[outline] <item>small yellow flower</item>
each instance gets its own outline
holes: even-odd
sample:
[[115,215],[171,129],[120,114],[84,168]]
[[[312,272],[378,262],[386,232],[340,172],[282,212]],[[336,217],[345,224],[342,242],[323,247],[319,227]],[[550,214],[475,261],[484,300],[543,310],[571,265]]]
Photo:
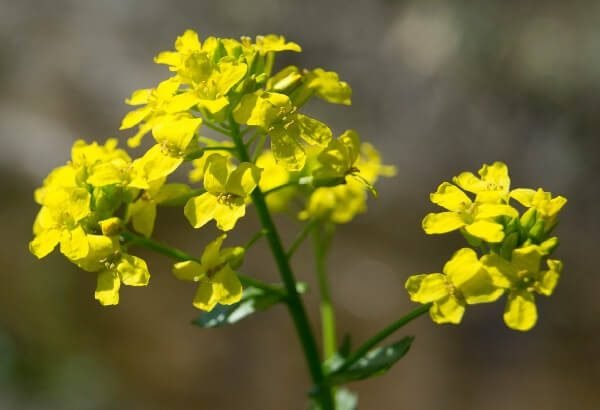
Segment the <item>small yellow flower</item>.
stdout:
[[464,228],[466,232],[475,237],[490,243],[498,243],[504,239],[504,226],[500,223],[496,222],[496,218],[502,216],[513,218],[518,216],[517,210],[506,204],[473,201],[462,191],[454,185],[444,181],[438,188],[436,192],[429,195],[432,202],[448,210],[448,212],[430,213],[424,218],[422,224],[424,231],[428,234],[441,234]]
[[246,200],[258,184],[262,171],[253,164],[244,162],[234,169],[228,158],[214,153],[207,159],[208,163],[204,177],[204,187],[207,192],[190,199],[185,206],[184,213],[191,225],[195,228],[200,228],[213,219],[220,230],[227,231],[233,229],[238,219],[245,215]]
[[490,202],[507,201],[510,188],[510,179],[507,164],[498,161],[491,164],[484,164],[478,172],[479,178],[470,172],[463,172],[452,179],[454,183],[464,190],[470,192],[479,196],[480,201]]
[[410,276],[405,285],[412,301],[424,304],[433,303],[429,313],[435,323],[460,323],[464,314],[466,305],[494,302],[503,294],[503,289],[499,288],[493,284],[492,279],[478,259],[477,254],[471,248],[462,248],[453,255],[443,268],[443,273],[435,273]]
[[233,112],[234,118],[238,123],[259,127],[271,136],[271,149],[276,160],[291,171],[298,171],[303,168],[306,160],[306,153],[303,143],[325,147],[332,138],[332,132],[325,124],[317,120],[297,112],[290,99],[287,95],[270,92],[259,91],[252,94],[245,95]]
[[482,259],[482,263],[491,276],[495,285],[508,290],[508,298],[504,316],[504,320],[507,326],[515,330],[526,331],[534,326],[538,318],[535,302],[534,293],[550,296],[553,292],[562,270],[562,261],[551,259],[547,259],[548,270],[540,270],[543,257],[547,253],[543,247],[530,245],[513,250],[511,260],[507,260],[496,254],[485,255]]
[[199,262],[193,260],[176,263],[173,268],[174,275],[181,280],[197,282],[198,286],[193,302],[196,308],[206,311],[210,311],[218,304],[230,305],[240,301],[242,294],[242,286],[234,270],[240,265],[244,252],[243,247],[226,248],[221,250],[221,246],[227,235],[223,234],[205,248]]

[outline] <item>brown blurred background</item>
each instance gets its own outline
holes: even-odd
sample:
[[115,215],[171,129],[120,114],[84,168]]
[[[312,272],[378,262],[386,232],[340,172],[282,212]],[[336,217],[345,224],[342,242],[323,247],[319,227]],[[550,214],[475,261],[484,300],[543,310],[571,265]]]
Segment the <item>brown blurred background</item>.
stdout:
[[[419,227],[422,216],[433,209],[427,195],[441,181],[463,170],[477,170],[482,163],[501,159],[509,164],[514,186],[542,187],[570,198],[558,230],[562,243],[557,255],[565,260],[565,273],[553,298],[539,297],[540,322],[532,332],[523,334],[507,330],[501,320],[502,303],[469,309],[461,327],[437,326],[423,317],[402,331],[418,336],[410,354],[385,376],[350,386],[360,394],[361,409],[600,409],[600,277],[597,263],[599,182],[600,3],[593,1],[502,1],[468,2],[426,1],[308,1],[276,0],[166,1],[0,0],[0,186],[0,409],[146,409],[250,409],[304,409],[308,375],[287,313],[281,306],[229,328],[202,331],[189,323],[198,314],[191,305],[194,287],[172,279],[166,258],[147,255],[153,275],[149,288],[124,288],[118,308],[101,308],[93,299],[95,276],[75,269],[56,253],[40,262],[26,251],[36,209],[31,193],[50,169],[66,161],[74,138],[99,139],[114,135],[127,108],[121,101],[134,89],[151,86],[168,74],[151,60],[158,51],[170,48],[175,37],[187,28],[195,28],[202,37],[281,33],[304,46],[303,54],[284,56],[278,63],[334,69],[354,87],[354,103],[350,108],[313,104],[309,112],[329,122],[337,133],[353,127],[383,151],[386,162],[397,165],[398,177],[381,182],[379,199],[369,201],[370,212],[338,230],[330,266],[341,332],[352,332],[356,344],[413,307],[403,289],[404,280],[412,273],[436,271],[461,243],[458,235],[426,237]],[[156,236],[197,254],[215,234],[213,227],[197,232],[188,227],[179,209],[166,209],[159,217]],[[244,271],[264,279],[277,279],[264,243],[249,255]],[[294,261],[298,276],[312,284],[310,247],[304,247]],[[252,208],[229,243],[244,242],[258,226]],[[289,217],[279,218],[288,241],[298,227]],[[306,297],[314,320],[317,313],[314,291]]]

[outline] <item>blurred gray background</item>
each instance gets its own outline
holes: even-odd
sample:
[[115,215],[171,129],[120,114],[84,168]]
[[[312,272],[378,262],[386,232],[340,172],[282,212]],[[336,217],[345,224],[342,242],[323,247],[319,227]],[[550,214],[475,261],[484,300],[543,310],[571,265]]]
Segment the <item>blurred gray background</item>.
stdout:
[[[151,86],[167,76],[166,68],[152,64],[154,54],[171,47],[176,36],[191,27],[203,37],[280,33],[304,46],[303,54],[285,55],[278,63],[337,70],[354,88],[352,107],[312,104],[308,112],[330,123],[337,133],[352,127],[382,150],[386,161],[398,167],[398,176],[380,183],[380,198],[369,202],[369,212],[338,231],[329,265],[338,307],[339,333],[352,332],[356,345],[395,318],[413,308],[402,286],[409,274],[436,271],[461,243],[459,236],[426,237],[420,228],[421,217],[434,209],[427,196],[440,182],[463,170],[477,170],[482,163],[501,159],[509,164],[514,186],[540,187],[569,197],[558,232],[562,242],[557,255],[565,261],[565,272],[553,298],[539,297],[540,321],[533,331],[523,334],[507,330],[501,320],[502,303],[469,309],[461,326],[436,326],[423,317],[398,333],[418,336],[409,355],[385,376],[350,386],[360,394],[361,409],[599,409],[600,401],[598,231],[599,176],[600,3],[593,1],[506,1],[464,2],[430,1],[294,1],[288,0],[166,1],[0,0],[0,232],[0,409],[182,409],[304,409],[308,375],[287,313],[281,306],[230,328],[207,331],[189,325],[197,313],[191,305],[194,287],[171,277],[169,260],[144,253],[154,274],[149,288],[124,288],[118,308],[102,308],[92,299],[96,276],[75,269],[56,253],[41,262],[26,252],[36,208],[31,193],[50,169],[66,161],[74,138],[99,139],[114,135],[127,108],[122,102],[133,89]],[[166,209],[159,217],[156,236],[197,254],[215,234],[214,228],[192,231],[178,209]],[[265,245],[260,243],[249,256],[243,271],[269,281],[277,277]],[[293,263],[299,277],[313,284],[310,247],[304,247]],[[252,208],[229,243],[244,242],[258,227]],[[290,240],[297,226],[290,217],[281,217],[285,239]],[[316,326],[315,291],[306,297]]]

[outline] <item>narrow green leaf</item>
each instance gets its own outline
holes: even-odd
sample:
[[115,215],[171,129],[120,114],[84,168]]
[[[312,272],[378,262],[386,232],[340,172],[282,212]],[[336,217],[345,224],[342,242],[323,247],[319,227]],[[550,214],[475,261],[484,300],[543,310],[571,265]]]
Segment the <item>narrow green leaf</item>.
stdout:
[[328,377],[328,380],[331,385],[338,385],[347,383],[353,381],[360,380],[381,375],[388,370],[407,353],[414,339],[412,336],[407,336],[401,340],[388,346],[374,349],[365,354],[362,358],[359,359],[347,369],[340,372],[334,370]]

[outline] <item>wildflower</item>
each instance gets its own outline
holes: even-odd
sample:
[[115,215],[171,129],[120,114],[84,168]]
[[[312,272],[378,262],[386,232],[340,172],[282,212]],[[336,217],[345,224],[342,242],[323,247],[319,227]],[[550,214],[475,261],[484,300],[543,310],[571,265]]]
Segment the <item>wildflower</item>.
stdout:
[[510,197],[514,199],[521,204],[535,211],[535,222],[536,226],[532,223],[533,236],[537,237],[548,234],[552,230],[556,224],[558,214],[568,200],[560,195],[553,198],[551,193],[547,192],[540,188],[538,190],[518,188],[510,192]]
[[490,243],[498,243],[504,239],[504,227],[501,223],[496,222],[496,218],[503,216],[514,218],[518,216],[517,210],[507,204],[473,201],[462,191],[454,185],[444,181],[438,188],[436,192],[430,195],[430,201],[448,210],[450,212],[430,213],[424,218],[422,224],[423,228],[427,234],[440,234],[450,232],[462,228],[469,234]]
[[471,248],[462,248],[454,254],[450,260],[444,265],[443,273],[420,274],[409,277],[405,285],[412,301],[424,304],[431,303],[430,316],[435,323],[451,323],[458,324],[462,319],[467,305],[492,302],[498,299],[503,293],[503,289],[497,287],[493,284],[492,279],[478,259],[477,254]]
[[224,231],[232,230],[238,219],[245,215],[246,201],[259,182],[261,170],[251,163],[244,162],[234,169],[228,158],[217,154],[213,154],[207,159],[208,163],[204,177],[204,187],[207,192],[190,199],[185,206],[184,213],[191,225],[195,228],[200,228],[214,218],[218,228]]
[[245,248],[239,247],[220,249],[227,234],[222,234],[206,247],[199,261],[192,260],[176,263],[173,268],[174,275],[181,280],[198,282],[198,287],[192,304],[197,308],[206,311],[211,311],[218,303],[226,305],[234,304],[240,300],[242,295],[242,286],[234,270],[241,264]]
[[470,192],[479,196],[480,201],[493,202],[502,201],[507,201],[510,188],[510,178],[508,172],[508,168],[505,163],[497,161],[489,165],[485,163],[478,172],[479,178],[470,172],[463,172],[452,179],[454,183],[464,190]]
[[201,118],[195,118],[189,115],[183,114],[166,116],[161,122],[154,127],[152,131],[157,144],[148,150],[135,164],[148,182],[151,182],[165,177],[173,172],[183,163],[185,156],[189,150],[193,139],[202,122]]
[[[102,235],[88,235],[89,253],[84,257],[74,261],[83,270],[97,273],[97,286],[95,292],[95,299],[104,306],[119,304],[119,291],[121,284],[129,286],[146,286],[151,277],[144,259],[122,252],[117,237],[110,237]],[[113,219],[106,223],[100,222],[104,226],[116,224]]]
[[331,130],[322,122],[297,112],[290,99],[287,95],[278,93],[257,91],[259,92],[245,95],[233,112],[234,118],[238,123],[259,127],[269,134],[271,138],[271,149],[277,161],[291,171],[297,171],[302,169],[306,160],[306,154],[302,142],[323,147],[328,144],[332,136]]
[[138,106],[143,105],[143,106],[128,113],[123,119],[121,123],[120,130],[124,130],[132,128],[139,124],[138,132],[126,141],[130,147],[136,147],[140,145],[143,138],[163,117],[169,113],[167,108],[180,86],[180,79],[173,77],[163,81],[154,89],[142,89],[134,91],[129,99],[125,101],[128,105]]
[[89,251],[86,233],[81,224],[82,220],[90,214],[90,194],[84,188],[73,188],[69,189],[48,190],[42,195],[43,205],[38,213],[33,226],[34,237],[29,246],[30,251],[38,258],[42,258],[49,254],[60,242],[60,251],[68,258],[72,260],[86,256]]
[[321,186],[313,191],[304,210],[299,215],[300,219],[317,218],[324,218],[336,223],[346,223],[353,219],[356,215],[366,210],[367,190],[375,192],[373,186],[380,176],[394,176],[395,170],[394,166],[383,165],[379,154],[373,146],[367,143],[359,143],[357,134],[353,131],[346,131],[336,142],[332,142],[322,153],[317,155],[317,169],[313,172],[315,185],[340,184],[335,186]]
[[492,278],[495,285],[508,291],[508,297],[504,315],[504,320],[507,326],[513,329],[523,331],[529,330],[535,325],[538,316],[535,301],[534,293],[549,296],[553,293],[562,271],[562,262],[554,259],[546,259],[548,270],[541,270],[542,258],[548,253],[542,246],[531,245],[513,250],[511,259],[507,260],[496,254],[485,255],[482,259],[482,263]]

